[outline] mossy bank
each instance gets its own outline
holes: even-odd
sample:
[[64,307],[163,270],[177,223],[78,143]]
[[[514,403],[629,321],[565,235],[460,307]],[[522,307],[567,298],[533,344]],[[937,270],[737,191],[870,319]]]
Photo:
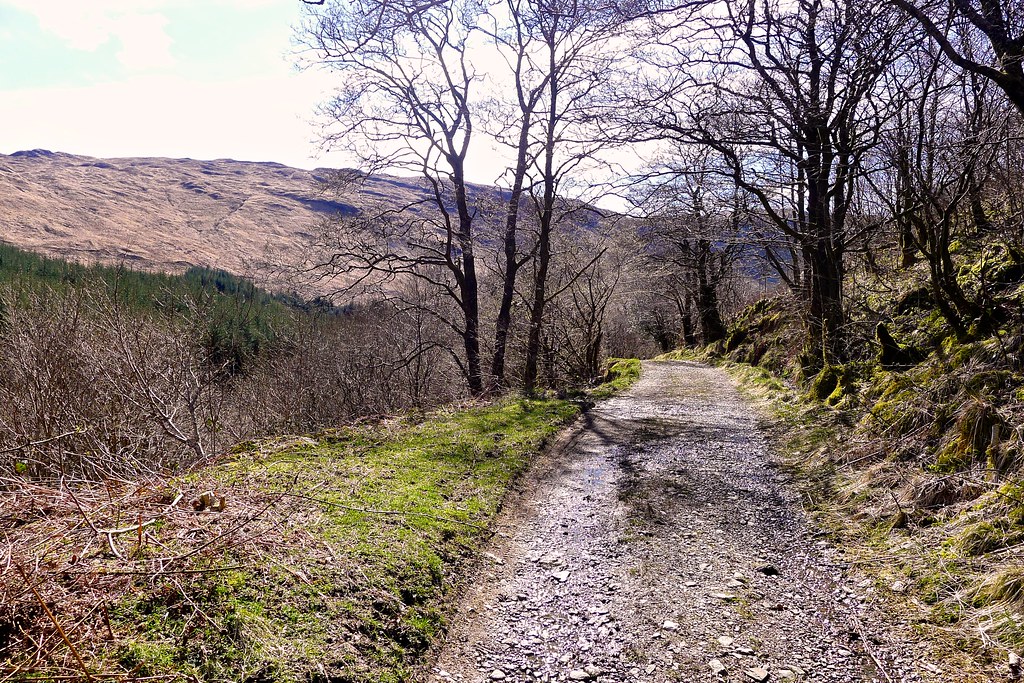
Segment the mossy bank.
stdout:
[[[106,492],[71,490],[65,507],[21,526],[27,584],[13,571],[2,577],[16,599],[0,610],[0,660],[10,670],[37,677],[113,675],[171,681],[407,681],[414,675],[428,646],[446,631],[446,614],[510,486],[551,438],[580,413],[585,401],[508,398],[492,404],[463,406],[308,436],[240,444],[221,461],[175,481],[153,484],[109,485]],[[38,652],[16,632],[32,624],[46,632],[50,647]],[[36,589],[68,636],[64,642],[28,586]]]

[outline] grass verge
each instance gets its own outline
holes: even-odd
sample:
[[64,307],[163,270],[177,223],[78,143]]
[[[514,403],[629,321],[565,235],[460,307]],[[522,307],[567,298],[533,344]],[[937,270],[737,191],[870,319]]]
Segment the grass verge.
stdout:
[[[419,655],[445,626],[445,610],[460,568],[482,541],[512,479],[562,426],[577,416],[580,407],[567,401],[515,399],[283,441],[242,444],[230,459],[167,485],[122,487],[111,483],[104,495],[82,489],[53,492],[67,503],[21,525],[18,563],[26,569],[26,581],[12,572],[3,576],[4,609],[0,610],[0,670],[44,678],[66,675],[116,674],[170,681],[400,681],[409,679]],[[68,639],[64,641],[42,608],[46,601]],[[203,505],[203,492],[211,492],[215,510]]]
[[634,358],[610,358],[605,362],[603,382],[588,392],[589,397],[595,399],[606,398],[629,387],[639,379],[641,372],[641,360]]
[[[409,681],[429,646],[446,628],[445,617],[464,569],[490,535],[488,529],[511,483],[553,436],[580,413],[580,403],[563,400],[510,398],[492,404],[464,406],[308,436],[240,444],[222,461],[175,480],[50,486],[28,481],[0,481],[10,503],[0,513],[11,561],[0,577],[0,676],[40,680],[114,677],[158,681],[212,681],[344,683]],[[605,383],[586,396],[604,398],[631,385],[641,374],[638,359],[611,360]]]

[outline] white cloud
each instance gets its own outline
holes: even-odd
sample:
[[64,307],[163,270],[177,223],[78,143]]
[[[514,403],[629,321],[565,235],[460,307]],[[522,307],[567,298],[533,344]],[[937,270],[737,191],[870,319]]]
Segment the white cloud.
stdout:
[[168,3],[156,0],[50,0],[41,3],[37,0],[7,0],[6,4],[34,16],[43,30],[60,38],[71,48],[84,51],[93,51],[115,39],[121,46],[116,56],[127,69],[138,71],[172,66],[174,62],[170,49],[171,40],[165,31],[167,19],[156,10]]
[[246,160],[271,161],[306,167],[336,163],[338,158],[312,159],[316,151],[309,119],[326,86],[322,80],[307,74],[286,74],[262,78],[202,84],[171,76],[140,76],[126,81],[79,88],[30,89],[8,92],[0,101],[0,129],[6,131],[3,151],[9,153],[20,149],[41,148],[101,157],[152,156],[206,158],[227,157]]
[[172,41],[164,29],[168,20],[160,14],[119,16],[115,21],[115,35],[121,43],[121,48],[117,53],[118,60],[130,70],[140,71],[173,67],[175,62],[170,50]]

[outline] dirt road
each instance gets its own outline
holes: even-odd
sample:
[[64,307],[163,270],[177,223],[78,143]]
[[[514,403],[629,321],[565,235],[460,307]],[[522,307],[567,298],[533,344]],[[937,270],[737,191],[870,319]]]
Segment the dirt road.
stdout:
[[486,568],[466,595],[449,638],[428,678],[433,681],[768,681],[917,681],[910,669],[914,653],[880,633],[870,587],[847,578],[830,558],[825,542],[816,540],[783,476],[773,466],[754,411],[723,372],[688,362],[651,362],[633,389],[596,407],[572,442],[535,467],[524,491],[502,516]]

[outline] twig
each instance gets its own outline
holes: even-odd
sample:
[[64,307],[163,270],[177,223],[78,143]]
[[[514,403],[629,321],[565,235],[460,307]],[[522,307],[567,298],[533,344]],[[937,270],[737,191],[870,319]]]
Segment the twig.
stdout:
[[115,535],[135,531],[141,531],[141,529],[150,525],[156,522],[156,518],[153,518],[144,522],[126,527],[108,529],[104,528],[98,529],[93,527],[95,531],[99,534]]
[[109,547],[112,553],[119,559],[123,561],[125,558],[119,551],[116,546],[114,542],[114,537],[112,533],[107,533],[106,537]]
[[106,571],[99,569],[75,572],[63,571],[38,572],[43,575],[82,576],[149,576],[183,574],[194,574],[213,573],[241,569],[252,569],[251,565],[233,565],[221,567],[200,569],[166,570],[112,570]]
[[87,429],[78,429],[51,437],[36,441],[30,441],[18,446],[11,447],[0,449],[0,454],[6,453],[10,453],[37,446],[42,445],[87,431]]
[[67,491],[86,523],[95,533],[99,534],[101,533],[88,517],[74,493],[70,487],[67,487]]
[[876,668],[888,683],[895,683],[894,679],[891,677],[877,656],[873,652],[866,635],[863,630],[863,626],[859,618],[855,615],[851,615],[855,627],[859,636],[865,652],[875,665]]
[[17,570],[44,610],[47,615],[54,625],[64,641],[68,646],[78,663],[87,681],[92,681],[93,679],[86,666],[83,659],[41,596],[19,563],[15,563]]

